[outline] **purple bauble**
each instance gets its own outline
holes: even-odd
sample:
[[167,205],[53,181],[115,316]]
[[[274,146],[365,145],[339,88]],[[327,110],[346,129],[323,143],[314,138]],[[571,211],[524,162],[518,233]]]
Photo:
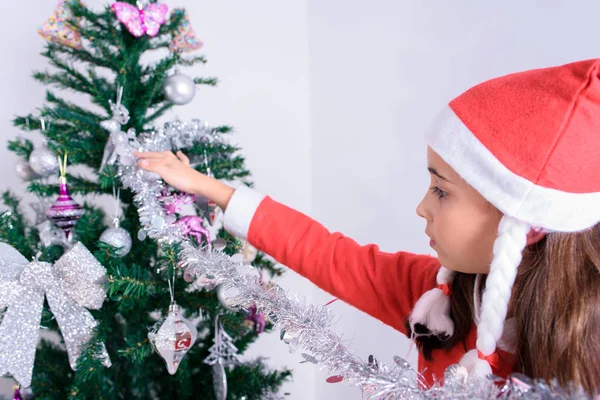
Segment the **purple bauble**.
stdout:
[[47,216],[53,220],[57,226],[61,228],[65,233],[68,239],[70,232],[84,212],[83,208],[73,200],[69,193],[66,180],[65,178],[61,177],[60,180],[60,184],[59,197],[52,207],[47,212]]

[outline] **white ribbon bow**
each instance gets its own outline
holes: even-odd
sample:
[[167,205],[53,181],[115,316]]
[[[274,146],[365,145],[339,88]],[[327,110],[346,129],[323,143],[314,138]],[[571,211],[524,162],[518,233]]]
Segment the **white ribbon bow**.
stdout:
[[[61,331],[67,350],[71,367],[75,369],[83,347],[91,338],[97,323],[87,309],[100,309],[106,296],[103,285],[107,278],[105,269],[88,250],[85,246],[78,242],[53,265],[49,263],[36,261],[30,262],[14,248],[4,243],[0,243],[0,309],[7,308],[0,326],[0,375],[10,374],[24,387],[30,387],[43,306],[45,296]],[[106,367],[110,367],[111,363],[106,348],[102,344],[102,350],[96,355]]]

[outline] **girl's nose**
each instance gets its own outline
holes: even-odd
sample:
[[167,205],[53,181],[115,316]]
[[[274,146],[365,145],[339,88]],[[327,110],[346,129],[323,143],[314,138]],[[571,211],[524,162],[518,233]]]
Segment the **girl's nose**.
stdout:
[[417,215],[427,220],[431,219],[429,218],[428,217],[429,213],[428,213],[425,205],[426,197],[424,197],[418,205],[416,209],[416,211]]

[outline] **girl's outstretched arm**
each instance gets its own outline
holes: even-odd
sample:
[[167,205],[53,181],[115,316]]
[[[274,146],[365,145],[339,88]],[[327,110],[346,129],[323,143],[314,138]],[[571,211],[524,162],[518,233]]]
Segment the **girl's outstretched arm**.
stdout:
[[435,278],[440,265],[436,258],[404,252],[392,253],[382,253],[376,245],[361,246],[353,240],[338,233],[331,233],[323,226],[309,217],[275,201],[246,186],[234,189],[223,183],[202,174],[189,167],[189,162],[183,153],[162,152],[158,153],[137,153],[141,167],[159,174],[169,184],[189,193],[202,195],[214,201],[225,213],[225,228],[233,234],[248,241],[258,249],[272,256],[279,262],[294,270],[334,296],[379,319],[383,322],[405,333],[404,323],[416,302],[423,293],[435,286]]
[[353,240],[338,233],[330,233],[324,226],[307,216],[273,200],[246,186],[242,186],[235,191],[225,213],[225,228],[236,236],[247,239],[254,246],[310,280],[322,289],[404,333],[405,329],[404,323],[420,296],[426,291],[436,286],[435,278],[440,265],[436,258],[404,252],[392,253],[381,252],[376,245],[361,246]]

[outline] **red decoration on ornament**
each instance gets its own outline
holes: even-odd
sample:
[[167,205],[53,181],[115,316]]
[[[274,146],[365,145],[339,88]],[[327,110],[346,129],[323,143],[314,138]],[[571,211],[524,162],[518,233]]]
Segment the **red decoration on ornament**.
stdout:
[[343,381],[343,376],[339,376],[340,375],[336,376],[327,377],[326,382],[331,383],[338,383]]
[[175,346],[175,350],[187,350],[191,347],[192,343],[192,336],[190,332],[186,331],[184,332],[177,332],[176,335]]
[[68,238],[73,227],[84,212],[83,208],[77,203],[74,200],[69,193],[67,185],[66,174],[66,169],[67,157],[65,153],[64,161],[62,164],[59,157],[59,164],[61,175],[59,179],[59,196],[57,200],[47,212],[47,216],[54,221],[56,225],[64,231],[67,238]]

